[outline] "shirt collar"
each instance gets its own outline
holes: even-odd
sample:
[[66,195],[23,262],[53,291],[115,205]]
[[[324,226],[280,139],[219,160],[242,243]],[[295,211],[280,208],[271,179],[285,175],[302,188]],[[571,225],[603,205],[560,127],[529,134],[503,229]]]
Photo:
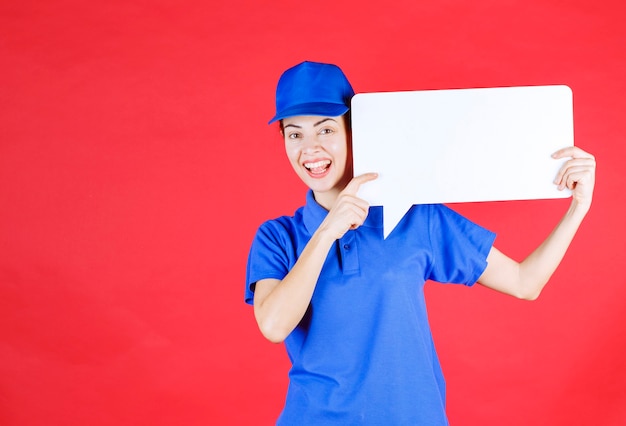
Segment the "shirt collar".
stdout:
[[[306,196],[306,204],[303,211],[303,221],[308,232],[311,236],[317,230],[325,218],[328,212],[325,208],[318,204],[314,197],[313,191],[309,189]],[[383,210],[381,206],[371,206],[365,222],[362,226],[374,228],[383,228]]]

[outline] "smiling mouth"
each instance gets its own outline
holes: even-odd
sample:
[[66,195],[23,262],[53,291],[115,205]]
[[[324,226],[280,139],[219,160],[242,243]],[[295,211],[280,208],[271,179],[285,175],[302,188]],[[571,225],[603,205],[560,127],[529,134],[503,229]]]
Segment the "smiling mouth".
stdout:
[[317,162],[309,163],[304,163],[304,166],[310,174],[315,175],[321,175],[325,173],[328,169],[331,164],[331,160],[322,160]]

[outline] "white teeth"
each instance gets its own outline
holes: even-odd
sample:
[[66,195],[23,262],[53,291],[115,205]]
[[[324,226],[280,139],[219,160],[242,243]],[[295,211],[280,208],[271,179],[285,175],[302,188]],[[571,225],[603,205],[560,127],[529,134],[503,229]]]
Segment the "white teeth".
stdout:
[[323,160],[313,163],[305,163],[304,166],[308,169],[313,169],[323,167],[330,165],[331,161],[329,160]]

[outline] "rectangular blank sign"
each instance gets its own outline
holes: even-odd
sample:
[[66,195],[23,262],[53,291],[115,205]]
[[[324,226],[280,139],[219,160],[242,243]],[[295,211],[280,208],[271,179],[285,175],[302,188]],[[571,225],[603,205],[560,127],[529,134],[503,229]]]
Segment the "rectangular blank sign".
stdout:
[[379,178],[362,186],[358,194],[373,205],[394,206],[417,204],[554,198],[570,197],[570,191],[558,191],[552,182],[564,160],[554,160],[550,155],[561,148],[574,145],[572,90],[564,85],[542,86],[366,93],[354,95],[352,102],[353,150],[355,176],[367,172],[379,172]]

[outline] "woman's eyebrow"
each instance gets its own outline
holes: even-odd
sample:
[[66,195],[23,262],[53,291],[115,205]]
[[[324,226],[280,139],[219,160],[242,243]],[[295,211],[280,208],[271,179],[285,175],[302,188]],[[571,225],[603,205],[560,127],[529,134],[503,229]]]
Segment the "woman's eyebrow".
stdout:
[[[315,123],[314,123],[313,127],[319,126],[321,124],[327,121],[331,121],[336,122],[333,118],[327,117]],[[283,129],[288,127],[292,127],[300,129],[302,129],[302,126],[294,124],[290,123],[292,124],[287,124],[283,126]]]
[[314,126],[314,127],[319,125],[325,122],[330,120],[331,121],[337,122],[334,119],[330,118],[325,118],[320,121],[315,123]]

